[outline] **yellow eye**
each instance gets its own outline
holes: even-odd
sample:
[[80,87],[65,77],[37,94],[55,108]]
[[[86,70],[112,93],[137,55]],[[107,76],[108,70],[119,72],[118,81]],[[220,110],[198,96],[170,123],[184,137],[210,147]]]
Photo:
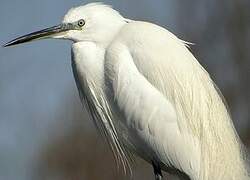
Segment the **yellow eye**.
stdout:
[[81,27],[85,25],[85,21],[82,19],[81,18],[78,22],[78,26],[79,26]]

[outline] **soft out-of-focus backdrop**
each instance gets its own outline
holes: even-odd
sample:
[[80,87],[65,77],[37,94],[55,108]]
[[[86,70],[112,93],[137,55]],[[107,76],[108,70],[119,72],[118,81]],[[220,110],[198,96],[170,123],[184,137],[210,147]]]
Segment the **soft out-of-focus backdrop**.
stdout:
[[[9,48],[0,48],[0,179],[9,180],[69,180],[100,179],[104,180],[121,179],[126,179],[121,172],[115,170],[115,166],[111,153],[101,137],[97,135],[92,123],[81,106],[71,70],[70,57],[70,50],[71,42],[56,40],[46,40]],[[179,0],[144,0],[140,1],[126,0],[107,0],[103,2],[111,5],[128,18],[154,22],[167,28],[181,38],[196,44],[190,48],[202,65],[207,69],[222,91],[229,104],[237,131],[245,144],[250,146],[250,51],[249,47],[250,37],[250,0],[191,0],[187,1]],[[58,24],[69,8],[90,2],[81,0],[27,0],[23,1],[15,0],[0,0],[0,23],[1,30],[0,43],[3,43],[17,36],[52,25]],[[152,168],[139,159],[134,169],[134,179],[153,179]]]

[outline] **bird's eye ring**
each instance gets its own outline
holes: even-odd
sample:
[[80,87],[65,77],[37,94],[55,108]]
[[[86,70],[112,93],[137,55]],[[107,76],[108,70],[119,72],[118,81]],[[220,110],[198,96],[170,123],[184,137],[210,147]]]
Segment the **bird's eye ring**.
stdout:
[[78,22],[78,26],[82,27],[83,25],[84,27],[85,21],[82,19],[80,19]]

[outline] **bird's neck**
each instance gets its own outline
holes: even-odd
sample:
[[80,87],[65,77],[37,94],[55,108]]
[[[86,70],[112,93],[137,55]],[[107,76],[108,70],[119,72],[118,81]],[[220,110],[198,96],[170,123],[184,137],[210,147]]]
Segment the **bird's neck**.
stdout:
[[[110,44],[115,38],[116,36],[127,22],[125,20],[121,19],[119,21],[110,23],[104,28],[97,28],[96,32],[89,35],[91,36],[86,38],[88,38],[97,45],[104,48],[107,48]],[[88,34],[87,36],[89,36]]]
[[75,70],[78,75],[80,79],[78,80],[82,81],[91,80],[96,82],[94,83],[100,84],[104,77],[104,58],[105,50],[102,46],[98,46],[95,42],[89,42],[85,41],[87,42],[82,42],[74,43],[72,46],[72,64],[75,64]]

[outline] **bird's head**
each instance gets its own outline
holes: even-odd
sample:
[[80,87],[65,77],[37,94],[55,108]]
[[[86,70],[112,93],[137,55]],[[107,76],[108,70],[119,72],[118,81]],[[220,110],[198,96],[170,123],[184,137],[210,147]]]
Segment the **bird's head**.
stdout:
[[108,6],[100,3],[91,3],[86,5],[70,9],[65,15],[61,24],[48,28],[25,35],[17,38],[5,44],[4,47],[10,46],[35,40],[42,39],[50,38],[59,39],[66,39],[71,40],[75,42],[88,41],[94,42],[102,44],[108,44],[118,31],[125,22],[125,20],[119,13]]

